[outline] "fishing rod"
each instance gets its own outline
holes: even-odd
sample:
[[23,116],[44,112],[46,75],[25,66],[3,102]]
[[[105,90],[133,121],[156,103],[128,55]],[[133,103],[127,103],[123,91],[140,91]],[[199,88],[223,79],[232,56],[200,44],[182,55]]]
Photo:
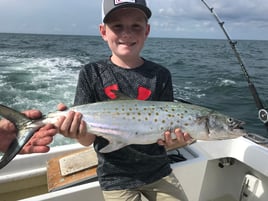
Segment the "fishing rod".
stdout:
[[246,79],[247,80],[250,91],[253,97],[258,110],[258,116],[259,118],[266,128],[267,132],[268,130],[268,113],[263,104],[253,83],[251,82],[250,77],[247,71],[244,63],[236,47],[237,43],[237,41],[233,41],[230,37],[228,33],[224,27],[224,21],[221,21],[217,14],[214,12],[214,8],[209,6],[206,2],[205,0],[201,0],[204,4],[209,10],[215,18],[227,38],[229,43],[235,54],[236,58],[237,58],[241,68],[242,72],[243,72]]

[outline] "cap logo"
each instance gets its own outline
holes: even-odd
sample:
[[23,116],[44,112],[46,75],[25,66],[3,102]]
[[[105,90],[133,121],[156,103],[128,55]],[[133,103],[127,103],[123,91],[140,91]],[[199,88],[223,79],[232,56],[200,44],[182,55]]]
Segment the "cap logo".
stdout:
[[115,0],[115,5],[117,5],[123,3],[134,3],[137,1],[135,0]]

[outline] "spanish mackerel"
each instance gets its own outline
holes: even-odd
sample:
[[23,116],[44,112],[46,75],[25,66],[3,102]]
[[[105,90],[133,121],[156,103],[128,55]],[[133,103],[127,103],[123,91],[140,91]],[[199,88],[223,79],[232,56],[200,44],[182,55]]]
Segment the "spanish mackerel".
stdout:
[[101,102],[77,106],[65,111],[59,111],[51,113],[39,120],[34,121],[27,118],[19,112],[0,104],[0,115],[14,123],[18,130],[18,137],[9,148],[0,162],[0,167],[7,164],[21,149],[37,129],[48,123],[55,123],[60,115],[67,115],[68,111],[75,111],[83,114],[83,119],[86,123],[88,132],[107,139],[110,143],[99,152],[105,153],[112,152],[131,144],[149,144],[157,142],[158,139],[164,139],[164,132],[175,128],[179,128],[184,132],[190,133],[191,137],[197,140],[218,140],[235,138],[247,134],[241,126],[243,122],[210,109],[203,107],[186,103],[176,102],[144,101],[134,100],[119,100],[113,101]]

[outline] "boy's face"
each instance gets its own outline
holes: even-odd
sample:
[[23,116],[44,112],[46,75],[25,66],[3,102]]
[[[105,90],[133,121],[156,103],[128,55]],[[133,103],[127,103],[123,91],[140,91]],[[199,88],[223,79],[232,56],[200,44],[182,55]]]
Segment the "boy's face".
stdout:
[[108,44],[112,52],[112,57],[123,60],[129,59],[133,60],[139,58],[140,51],[142,50],[144,43],[150,31],[150,27],[147,21],[146,17],[144,13],[138,9],[132,8],[125,8],[113,12],[109,17],[105,25],[100,25],[100,32],[103,38]]

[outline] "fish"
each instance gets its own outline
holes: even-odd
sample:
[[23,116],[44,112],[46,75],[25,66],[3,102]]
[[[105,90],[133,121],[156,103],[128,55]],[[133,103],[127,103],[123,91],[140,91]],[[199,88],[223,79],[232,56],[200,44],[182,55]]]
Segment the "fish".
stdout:
[[164,132],[168,130],[172,130],[179,127],[183,132],[187,132],[193,139],[200,140],[217,140],[232,139],[240,136],[247,135],[242,126],[244,122],[211,109],[204,107],[192,104],[180,102],[154,101],[126,100],[117,100],[115,101],[109,101],[93,103],[71,107],[68,110],[49,113],[41,119],[37,120],[30,120],[19,112],[0,104],[0,115],[14,123],[18,130],[17,138],[11,145],[0,162],[0,168],[14,157],[29,140],[36,130],[48,123],[54,124],[60,116],[66,116],[69,111],[73,111],[82,113],[83,119],[86,123],[88,132],[104,138],[108,140],[109,144],[100,150],[101,153],[107,153],[112,152],[132,144],[151,144],[155,143],[160,139],[164,139]]

